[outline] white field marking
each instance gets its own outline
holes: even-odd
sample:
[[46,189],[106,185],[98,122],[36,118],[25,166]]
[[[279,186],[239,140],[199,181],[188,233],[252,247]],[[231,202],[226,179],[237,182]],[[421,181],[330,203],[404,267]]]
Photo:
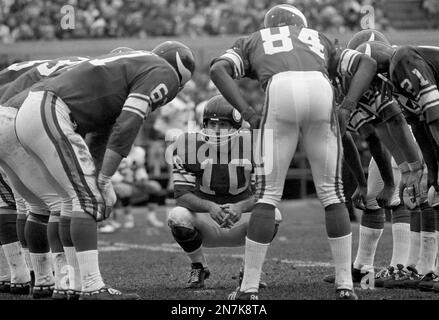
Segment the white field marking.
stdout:
[[[130,250],[141,250],[158,252],[173,253],[183,253],[183,250],[176,244],[163,243],[159,245],[130,244],[129,243],[115,242],[113,243],[105,241],[99,241],[99,251],[103,253],[106,252],[127,251]],[[309,268],[310,267],[320,267],[331,268],[334,266],[329,262],[296,260],[288,259],[272,258],[268,260],[270,261],[290,265],[297,267]],[[242,260],[243,258],[243,254],[226,254],[222,253],[218,254],[206,253],[205,256],[212,256],[230,258]]]

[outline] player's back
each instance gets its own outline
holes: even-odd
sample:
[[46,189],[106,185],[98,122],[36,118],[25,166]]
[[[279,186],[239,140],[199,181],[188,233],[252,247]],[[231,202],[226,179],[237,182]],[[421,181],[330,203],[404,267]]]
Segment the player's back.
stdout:
[[[154,71],[155,77],[162,79],[166,89],[157,88],[157,101],[152,97],[151,105],[153,109],[164,101],[159,101],[162,93],[160,90],[169,90],[169,96],[174,97],[177,89],[175,83],[178,83],[178,76],[172,67],[165,60],[150,52],[144,51],[131,51],[104,55],[94,58],[66,71],[55,77],[43,81],[32,87],[33,91],[43,90],[52,91],[67,104],[78,127],[78,131],[84,133],[92,131],[97,127],[112,125],[119,115],[127,97],[135,88],[139,89],[139,96],[147,94],[141,90],[143,82],[148,82],[148,76]],[[143,99],[150,99],[148,96]]]
[[35,66],[45,62],[50,61],[51,60],[34,60],[32,61],[27,61],[23,62],[15,63],[0,71],[0,88],[6,84],[12,81],[13,81],[21,75],[29,70]]
[[396,77],[399,70],[400,71],[405,72],[408,65],[415,67],[419,64],[418,70],[422,75],[423,71],[423,62],[426,62],[433,72],[435,77],[436,81],[439,81],[439,47],[431,46],[418,46],[404,45],[397,48],[392,58],[390,67],[390,71],[391,75],[396,73]]
[[319,71],[328,75],[329,60],[333,55],[334,48],[332,43],[322,34],[315,30],[307,28],[301,28],[293,26],[278,27],[261,29],[248,37],[239,39],[235,44],[232,50],[239,54],[242,61],[242,76],[258,79],[264,88],[271,77],[276,74],[288,71]]
[[0,104],[3,104],[17,94],[27,89],[36,83],[43,79],[55,76],[59,74],[67,67],[76,65],[81,62],[89,60],[88,58],[72,56],[73,57],[67,57],[59,58],[36,64],[29,68],[14,80],[6,84],[0,88]]

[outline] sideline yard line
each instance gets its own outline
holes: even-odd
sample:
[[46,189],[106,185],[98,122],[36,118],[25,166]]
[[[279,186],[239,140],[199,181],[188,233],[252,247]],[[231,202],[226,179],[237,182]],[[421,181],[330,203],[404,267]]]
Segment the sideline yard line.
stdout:
[[[168,244],[164,243],[160,245],[151,245],[137,244],[118,242],[99,241],[99,252],[105,253],[106,252],[126,251],[131,250],[142,250],[159,252],[172,253],[183,253],[182,249],[176,244]],[[295,267],[323,267],[330,268],[334,266],[330,262],[314,261],[309,261],[286,259],[274,258],[270,258],[269,261],[285,264],[292,265]],[[222,253],[218,254],[206,253],[205,256],[212,256],[239,259],[243,258],[243,254],[228,254]]]

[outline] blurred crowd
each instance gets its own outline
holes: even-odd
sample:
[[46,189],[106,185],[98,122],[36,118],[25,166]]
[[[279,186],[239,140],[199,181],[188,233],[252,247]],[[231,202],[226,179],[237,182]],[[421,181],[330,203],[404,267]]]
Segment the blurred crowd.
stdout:
[[[138,37],[143,38],[153,36],[175,36],[188,35],[194,38],[201,35],[242,34],[251,33],[261,26],[266,10],[279,2],[278,0],[181,0],[177,1],[169,0],[63,0],[1,0],[0,5],[0,42],[12,42],[18,40],[82,38]],[[285,0],[285,2],[296,6],[307,14],[308,21],[313,28],[325,31],[332,29],[338,32],[349,30],[356,30],[360,28],[361,12],[362,5],[373,5],[375,9],[376,28],[383,30],[389,25],[381,6],[381,1],[373,0]],[[74,10],[74,29],[61,29],[61,19],[65,14],[61,13],[61,8],[66,5],[71,5]]]

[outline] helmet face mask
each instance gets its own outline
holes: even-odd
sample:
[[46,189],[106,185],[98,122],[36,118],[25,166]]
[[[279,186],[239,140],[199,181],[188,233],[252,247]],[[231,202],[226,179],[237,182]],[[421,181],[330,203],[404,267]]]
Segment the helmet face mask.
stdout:
[[220,94],[210,99],[204,108],[203,115],[203,128],[201,133],[207,143],[222,145],[227,143],[233,138],[238,136],[242,123],[242,118],[239,112],[230,105]]
[[288,25],[300,27],[308,27],[307,19],[300,10],[293,6],[288,4],[280,4],[282,5],[277,5],[273,7],[265,14],[264,21],[264,27],[267,28],[276,27],[280,27]]

